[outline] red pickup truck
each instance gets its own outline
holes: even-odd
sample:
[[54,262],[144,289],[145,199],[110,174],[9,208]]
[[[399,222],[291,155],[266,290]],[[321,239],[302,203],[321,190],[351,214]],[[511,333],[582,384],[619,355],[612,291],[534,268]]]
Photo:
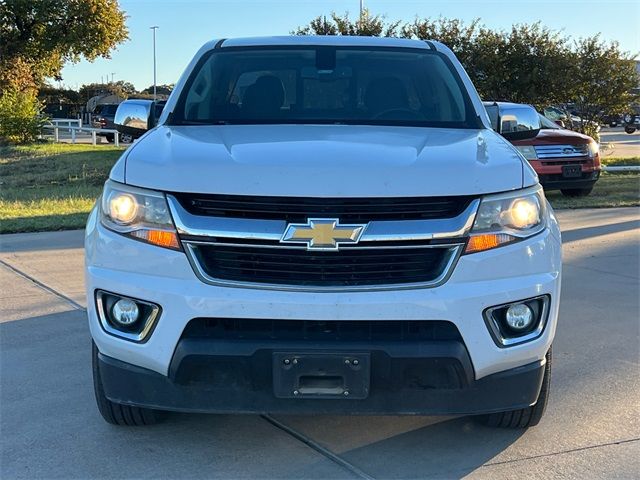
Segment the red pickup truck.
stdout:
[[[530,163],[538,175],[540,183],[547,190],[561,190],[563,195],[572,196],[586,196],[591,192],[600,175],[601,167],[598,143],[589,136],[565,129],[540,114],[540,131],[535,138],[524,140],[513,140],[513,144]],[[501,117],[500,111],[508,109],[511,104],[503,102],[484,102],[493,123],[497,123]]]

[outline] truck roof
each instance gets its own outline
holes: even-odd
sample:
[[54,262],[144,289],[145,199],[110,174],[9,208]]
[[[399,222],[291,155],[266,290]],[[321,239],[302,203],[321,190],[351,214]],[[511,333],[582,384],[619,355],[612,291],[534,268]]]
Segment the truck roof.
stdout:
[[209,42],[206,46],[212,48],[238,47],[249,46],[273,46],[296,45],[316,45],[339,46],[367,46],[390,47],[422,48],[442,51],[443,45],[436,41],[381,37],[336,35],[326,36],[300,35],[284,36],[247,37],[241,38],[219,39]]

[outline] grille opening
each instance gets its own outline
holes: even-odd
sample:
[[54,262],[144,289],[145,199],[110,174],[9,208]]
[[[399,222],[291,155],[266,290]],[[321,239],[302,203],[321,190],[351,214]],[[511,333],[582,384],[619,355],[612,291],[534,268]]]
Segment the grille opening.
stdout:
[[198,318],[190,320],[185,329],[181,338],[198,338],[246,341],[255,340],[270,341],[311,341],[315,342],[330,341],[380,341],[384,342],[395,341],[448,341],[453,340],[462,341],[461,335],[454,324],[446,321],[424,320],[349,320],[339,321],[263,319],[219,318]]
[[355,222],[432,219],[437,218],[454,218],[464,211],[475,197],[469,196],[374,198],[319,198],[260,196],[215,195],[184,193],[173,194],[185,210],[194,215],[238,218],[283,220],[289,222],[304,222],[310,217],[320,217],[339,218],[342,223]]
[[443,274],[451,258],[458,250],[457,246],[446,245],[435,247],[357,249],[346,248],[337,252],[315,252],[294,248],[212,244],[199,244],[193,246],[196,259],[205,273],[213,279],[244,282],[280,285],[333,287],[348,286],[362,286],[425,283],[437,281]]

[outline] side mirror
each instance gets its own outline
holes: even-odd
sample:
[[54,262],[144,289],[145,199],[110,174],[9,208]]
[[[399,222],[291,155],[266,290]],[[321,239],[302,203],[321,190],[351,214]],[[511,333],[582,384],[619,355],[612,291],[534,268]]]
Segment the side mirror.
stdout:
[[560,120],[556,120],[555,123],[562,128],[565,128],[565,124],[564,121]]
[[114,123],[118,132],[131,135],[135,138],[139,137],[155,125],[155,119],[154,102],[151,100],[134,99],[121,102],[118,106],[114,119]]
[[541,128],[540,118],[538,113],[532,106],[521,104],[511,104],[500,108],[499,127],[499,133],[509,141],[530,139],[537,136]]

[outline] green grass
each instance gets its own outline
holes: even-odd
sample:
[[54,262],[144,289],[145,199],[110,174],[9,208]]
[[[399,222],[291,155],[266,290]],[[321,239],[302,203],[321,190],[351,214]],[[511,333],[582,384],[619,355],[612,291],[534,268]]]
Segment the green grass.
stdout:
[[592,192],[588,196],[575,198],[563,196],[560,191],[551,191],[546,193],[547,198],[552,205],[554,209],[568,208],[572,209],[579,208],[593,208],[616,207],[636,206],[640,205],[640,174],[635,172],[615,173],[608,173],[604,172],[596,183]]
[[[0,147],[0,233],[46,231],[83,228],[88,214],[100,192],[112,166],[120,155],[123,149],[110,146],[77,145],[44,143],[25,146]],[[548,192],[547,196],[555,208],[615,207],[640,205],[640,173],[603,173],[591,194],[587,197],[577,198],[564,197],[558,192]],[[640,165],[640,156],[629,159],[611,158],[602,159],[606,165]]]
[[0,233],[58,230],[80,228],[84,226],[88,214],[100,192],[111,168],[124,149],[110,146],[99,146],[43,143],[24,146],[0,147]]
[[608,158],[606,157],[601,157],[601,161],[603,165],[610,166],[640,166],[640,157],[625,157],[627,158],[615,157]]

